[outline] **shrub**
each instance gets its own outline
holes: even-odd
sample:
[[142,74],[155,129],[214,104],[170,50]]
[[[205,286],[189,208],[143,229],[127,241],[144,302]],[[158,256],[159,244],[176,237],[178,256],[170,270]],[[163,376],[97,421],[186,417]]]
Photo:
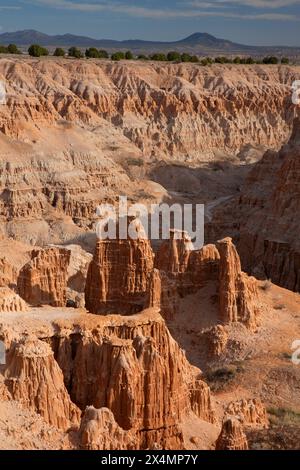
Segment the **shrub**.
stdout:
[[119,61],[125,59],[125,54],[122,52],[116,52],[111,55],[111,59],[115,61]]
[[176,62],[177,60],[177,62],[181,60],[181,56],[180,53],[179,53],[175,51],[172,51],[167,54],[167,60],[171,62]]
[[273,56],[268,56],[263,59],[263,63],[266,64],[273,64],[275,65],[279,63],[277,62],[279,62],[277,57]]
[[285,57],[284,56],[281,60],[281,64],[289,64],[290,60],[289,62],[289,58]]
[[29,55],[35,57],[47,56],[49,55],[49,51],[45,48],[39,45],[35,44],[34,44],[30,46],[28,50]]
[[187,62],[191,62],[191,56],[189,54],[185,53],[184,53],[182,54],[181,55],[181,61],[185,63]]
[[133,53],[131,51],[127,51],[125,54],[125,59],[128,60],[133,60],[134,58]]
[[207,66],[209,64],[207,59],[202,59],[201,62],[202,67],[203,66]]
[[241,58],[238,56],[234,58],[233,61],[234,64],[241,64]]
[[231,61],[230,59],[224,56],[220,56],[222,57],[216,57],[215,59],[215,63],[222,64],[230,63]]
[[86,49],[85,54],[86,57],[89,58],[100,58],[99,53],[99,51],[95,48],[88,48],[90,49]]
[[156,53],[150,56],[151,60],[158,61],[167,61],[167,58],[165,54],[163,53]]
[[77,48],[73,46],[74,47],[69,48],[68,53],[69,56],[71,57],[78,58],[82,58],[83,56],[82,52]]
[[108,53],[106,50],[100,50],[98,51],[99,53],[99,58],[109,59],[107,58],[109,58],[109,54]]
[[21,54],[21,52],[15,44],[10,44],[7,48],[8,53],[13,54]]
[[191,62],[194,63],[198,63],[199,61],[199,60],[198,56],[194,55],[192,56],[191,57]]
[[3,53],[8,53],[8,51],[7,47],[0,45],[0,54]]
[[140,60],[149,60],[149,58],[145,55],[141,54],[139,55],[138,55],[137,59]]
[[56,48],[53,55],[56,57],[63,57],[65,56],[65,52],[64,49],[60,48]]

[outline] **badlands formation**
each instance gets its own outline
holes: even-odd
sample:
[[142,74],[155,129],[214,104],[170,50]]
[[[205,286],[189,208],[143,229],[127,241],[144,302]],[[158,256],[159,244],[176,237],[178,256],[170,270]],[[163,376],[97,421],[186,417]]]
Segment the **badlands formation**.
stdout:
[[[211,66],[134,63],[118,64],[94,60],[8,58],[0,59],[0,78],[7,86],[7,102],[0,110],[0,449],[77,449],[92,450],[171,449],[230,450],[298,448],[300,428],[300,367],[291,361],[291,343],[300,339],[300,269],[298,240],[300,123],[296,120],[297,108],[291,102],[291,83],[300,77],[299,68],[287,66]],[[170,232],[170,239],[157,244],[141,236],[134,239],[97,240],[94,227],[98,220],[97,206],[103,202],[115,204],[119,195],[127,195],[130,202],[206,203],[206,245],[195,251],[187,233]]]

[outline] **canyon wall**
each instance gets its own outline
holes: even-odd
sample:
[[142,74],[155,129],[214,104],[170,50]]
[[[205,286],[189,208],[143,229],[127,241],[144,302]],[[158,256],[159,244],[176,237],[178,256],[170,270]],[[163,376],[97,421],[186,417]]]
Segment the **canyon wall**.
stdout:
[[219,300],[219,306],[218,321],[222,324],[227,324],[235,322],[241,322],[251,330],[255,330],[259,322],[258,294],[257,281],[242,272],[240,259],[231,238],[222,239],[215,245],[206,245],[200,250],[192,250],[192,245],[186,233],[181,239],[176,239],[172,233],[170,240],[164,242],[159,250],[155,259],[156,269],[152,277],[150,301],[152,306],[160,307],[163,315],[168,319],[175,319],[179,308],[179,298],[197,292],[211,282],[215,285]]
[[55,307],[64,307],[66,303],[67,275],[70,258],[70,251],[60,248],[48,248],[44,250],[33,250],[31,254],[31,261],[24,266],[21,270],[18,277],[18,290],[21,297],[33,306],[48,305]]
[[[262,279],[270,279],[276,284],[294,291],[300,291],[300,246],[298,237],[299,227],[299,219],[298,215],[300,204],[299,182],[300,178],[300,120],[296,118],[290,141],[278,152],[267,151],[262,160],[255,164],[238,198],[231,201],[214,214],[214,232],[210,238],[222,235],[226,232],[234,237],[241,258],[243,269]],[[233,222],[232,217],[233,209],[235,215]]]
[[103,201],[114,202],[117,195],[126,193],[136,201],[144,194],[150,198],[140,177],[145,174],[145,163],[165,160],[186,162],[193,165],[237,154],[249,145],[277,149],[290,135],[295,109],[290,100],[292,82],[300,77],[298,69],[290,66],[222,66],[202,67],[190,64],[127,63],[116,64],[103,61],[84,61],[60,59],[40,60],[20,57],[12,59],[3,57],[0,66],[0,79],[5,82],[7,90],[7,105],[0,107],[0,210],[1,232],[30,244],[42,246],[49,243],[72,243],[97,221],[95,213],[97,205]]
[[152,308],[135,316],[127,317],[114,316],[100,317],[88,315],[80,316],[57,324],[51,318],[48,325],[41,314],[40,320],[31,323],[24,338],[23,332],[19,338],[16,331],[6,337],[7,363],[4,373],[5,384],[12,398],[42,416],[50,424],[62,430],[73,428],[78,433],[81,448],[91,449],[132,448],[138,449],[159,448],[183,449],[182,421],[191,414],[207,422],[214,423],[215,417],[209,387],[203,380],[200,370],[190,365],[184,353],[171,336],[161,316]]
[[292,82],[300,75],[296,67],[284,66],[269,67],[261,65],[247,66],[217,65],[207,68],[189,64],[125,63],[118,64],[102,61],[72,61],[63,59],[47,61],[20,58],[1,60],[0,76],[6,82],[8,95],[7,106],[0,109],[0,127],[3,133],[14,137],[23,135],[26,120],[32,123],[36,129],[46,124],[51,124],[62,119],[95,127],[101,125],[102,121],[116,128],[146,156],[155,156],[160,158],[165,155],[183,159],[188,155],[190,159],[201,158],[200,154],[208,156],[219,150],[233,153],[249,142],[273,147],[281,143],[288,135],[294,108],[290,100]]

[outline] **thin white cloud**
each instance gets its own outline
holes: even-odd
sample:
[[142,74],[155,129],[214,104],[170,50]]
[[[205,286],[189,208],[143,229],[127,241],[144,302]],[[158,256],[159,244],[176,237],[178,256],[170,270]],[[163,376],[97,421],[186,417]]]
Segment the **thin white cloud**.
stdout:
[[186,3],[192,6],[200,8],[214,8],[222,6],[226,7],[235,6],[235,5],[240,6],[246,6],[256,8],[277,9],[295,5],[300,5],[300,0],[212,0],[209,2],[198,0],[191,0]]
[[[207,17],[219,17],[231,19],[263,20],[274,21],[299,21],[300,17],[295,15],[276,12],[254,13],[252,14],[226,10],[225,12],[222,7],[220,11],[215,8],[217,4],[221,7],[230,3],[247,3],[243,0],[235,0],[228,2],[225,0],[215,0],[215,2],[203,2],[197,1],[185,2],[185,8],[175,7],[171,9],[153,8],[142,7],[116,2],[100,1],[96,3],[77,3],[71,0],[30,0],[25,3],[33,3],[59,9],[87,12],[101,12],[106,11],[114,13],[120,13],[135,17],[151,18],[156,19],[161,19]],[[261,3],[263,0],[254,0],[254,2]],[[204,4],[208,10],[202,9]],[[264,3],[270,3],[266,0],[264,0]],[[179,5],[184,6],[182,2]],[[293,0],[286,0],[291,2]],[[189,4],[191,8],[187,7]]]
[[5,5],[1,6],[0,4],[0,10],[19,10],[22,8],[19,6],[7,6]]

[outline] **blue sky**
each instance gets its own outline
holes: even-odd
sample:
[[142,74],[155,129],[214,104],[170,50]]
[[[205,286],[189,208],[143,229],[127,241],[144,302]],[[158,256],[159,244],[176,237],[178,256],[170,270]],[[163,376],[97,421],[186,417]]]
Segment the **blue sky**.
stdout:
[[126,39],[138,38],[170,41],[182,38],[196,32],[205,32],[237,42],[256,45],[289,45],[300,46],[300,0],[148,0],[0,0],[0,32],[24,29],[35,29],[50,34],[70,33],[91,36],[97,38]]

